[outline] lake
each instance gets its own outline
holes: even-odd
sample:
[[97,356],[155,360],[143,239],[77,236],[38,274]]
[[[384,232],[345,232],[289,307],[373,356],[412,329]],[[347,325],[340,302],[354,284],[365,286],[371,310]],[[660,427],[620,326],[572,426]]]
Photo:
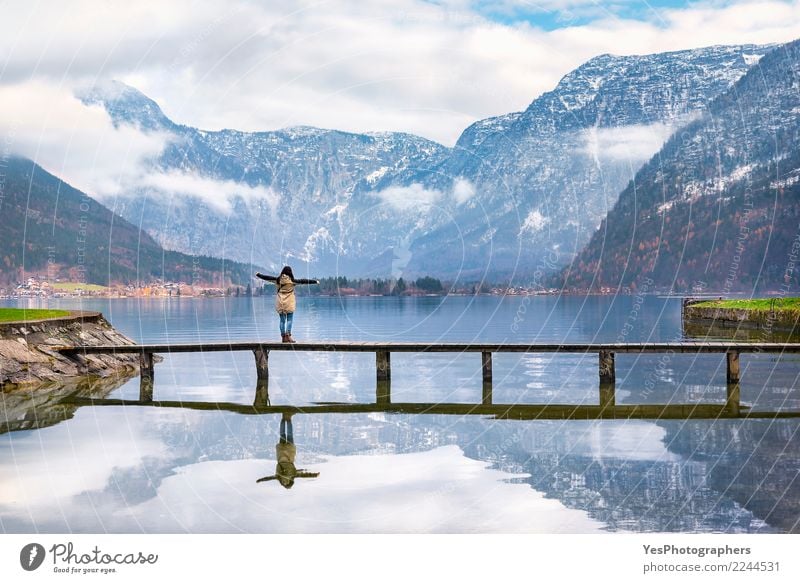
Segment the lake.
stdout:
[[[33,421],[0,434],[0,530],[10,533],[77,532],[402,532],[796,532],[800,530],[800,419],[635,420],[500,420],[474,415],[414,415],[381,413],[297,414],[291,419],[297,467],[319,476],[296,479],[291,489],[259,478],[275,475],[281,416],[138,406],[59,407],[50,403],[27,413]],[[297,340],[540,342],[604,342],[669,341],[681,340],[680,299],[645,296],[450,297],[299,298],[293,333]],[[254,298],[79,300],[50,300],[48,306],[101,311],[117,329],[139,342],[196,342],[280,339],[272,296]],[[270,353],[270,403],[303,406],[320,402],[369,403],[375,399],[374,353]],[[725,355],[617,355],[617,403],[725,403]],[[597,354],[494,355],[494,402],[597,404]],[[155,370],[155,399],[252,404],[257,382],[252,353],[165,354]],[[476,403],[481,395],[480,354],[392,354],[392,399],[399,402]],[[800,410],[799,364],[796,356],[742,355],[742,403],[755,408]],[[109,397],[138,399],[140,381],[137,376],[106,392]],[[6,391],[3,404],[31,397]],[[5,304],[42,308],[40,300]]]

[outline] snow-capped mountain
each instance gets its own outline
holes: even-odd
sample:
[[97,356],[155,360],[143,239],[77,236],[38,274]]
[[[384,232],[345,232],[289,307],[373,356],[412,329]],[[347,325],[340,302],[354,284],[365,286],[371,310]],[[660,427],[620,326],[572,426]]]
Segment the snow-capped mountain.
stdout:
[[702,115],[710,101],[730,87],[769,49],[750,45],[708,48],[643,56],[598,56],[564,77],[555,89],[537,98],[525,111],[480,121],[467,128],[453,149],[416,136],[398,133],[358,134],[304,127],[269,132],[205,131],[172,123],[155,103],[132,88],[117,83],[99,87],[81,96],[86,103],[103,103],[115,122],[169,134],[169,143],[138,190],[115,201],[115,210],[139,224],[167,248],[215,255],[275,267],[284,262],[303,264],[317,275],[432,275],[469,279],[531,273],[545,262],[547,268],[567,263],[588,240],[630,179],[674,131]]
[[718,47],[643,56],[598,56],[565,76],[554,90],[538,97],[525,111],[476,122],[463,133],[452,153],[423,185],[446,188],[448,179],[468,180],[477,195],[456,214],[457,218],[424,238],[414,249],[425,272],[444,267],[436,263],[443,241],[454,240],[452,263],[456,265],[461,248],[468,249],[465,270],[477,273],[493,267],[499,274],[517,272],[523,284],[531,272],[567,263],[586,243],[636,172],[661,146],[669,136],[705,110],[709,102],[739,79],[767,48],[740,46]]
[[677,290],[708,289],[719,291],[795,290],[800,283],[800,272],[795,268],[800,202],[800,40],[774,48],[735,85],[712,102],[707,112],[672,137],[652,160],[641,169],[580,255],[563,275],[566,285],[579,288],[618,287]]

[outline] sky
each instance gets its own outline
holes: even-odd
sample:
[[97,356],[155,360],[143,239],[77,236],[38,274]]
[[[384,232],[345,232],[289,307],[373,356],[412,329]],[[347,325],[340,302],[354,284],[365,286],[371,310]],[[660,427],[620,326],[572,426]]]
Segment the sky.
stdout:
[[304,125],[358,132],[404,131],[452,146],[465,127],[477,120],[526,108],[535,97],[553,88],[563,75],[598,54],[643,54],[721,44],[786,42],[800,37],[800,0],[716,0],[689,2],[674,0],[618,0],[608,3],[591,0],[480,0],[270,1],[106,1],[0,1],[0,133],[7,149],[33,158],[63,177],[77,176],[75,167],[89,165],[96,176],[83,170],[78,185],[91,193],[112,192],[126,182],[118,176],[137,167],[137,161],[160,150],[163,140],[114,128],[100,107],[87,108],[74,98],[74,91],[110,79],[122,80],[156,100],[172,120],[204,129],[270,130]]

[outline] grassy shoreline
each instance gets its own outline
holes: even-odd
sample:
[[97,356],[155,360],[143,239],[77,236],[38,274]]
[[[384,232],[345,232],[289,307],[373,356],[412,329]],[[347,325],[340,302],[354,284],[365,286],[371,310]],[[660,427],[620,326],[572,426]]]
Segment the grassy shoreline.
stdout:
[[771,298],[749,299],[730,299],[702,301],[690,304],[692,307],[705,308],[724,308],[744,310],[763,311],[773,311],[796,312],[800,311],[800,297],[791,297],[789,298]]
[[49,319],[62,318],[70,315],[70,311],[66,310],[50,309],[33,309],[11,308],[0,308],[0,323],[13,322],[20,322],[35,321]]

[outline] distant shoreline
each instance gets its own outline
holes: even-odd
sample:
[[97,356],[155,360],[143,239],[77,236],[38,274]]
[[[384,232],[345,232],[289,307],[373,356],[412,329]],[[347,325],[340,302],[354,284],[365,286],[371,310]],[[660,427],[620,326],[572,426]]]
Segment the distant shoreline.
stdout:
[[[505,291],[470,293],[455,292],[443,293],[413,293],[391,294],[349,293],[340,294],[299,292],[297,297],[328,298],[372,298],[376,297],[393,298],[460,297],[552,297],[566,296],[570,297],[603,296],[611,297],[620,296],[638,296],[672,298],[690,298],[707,301],[722,299],[723,293],[730,298],[751,298],[748,292],[709,292],[702,294],[688,292],[680,293],[671,293],[664,291],[635,292],[630,290],[613,292],[583,291],[532,292],[515,290],[503,290]],[[94,299],[125,300],[137,299],[142,300],[157,299],[180,300],[195,300],[237,298],[274,298],[274,292],[263,294],[240,294],[190,295],[186,294],[176,295],[157,294],[149,295],[84,294],[68,295],[44,295],[0,296],[0,300],[72,300],[79,299],[90,300]],[[781,297],[780,291],[767,291],[761,293],[762,299],[768,299]]]

